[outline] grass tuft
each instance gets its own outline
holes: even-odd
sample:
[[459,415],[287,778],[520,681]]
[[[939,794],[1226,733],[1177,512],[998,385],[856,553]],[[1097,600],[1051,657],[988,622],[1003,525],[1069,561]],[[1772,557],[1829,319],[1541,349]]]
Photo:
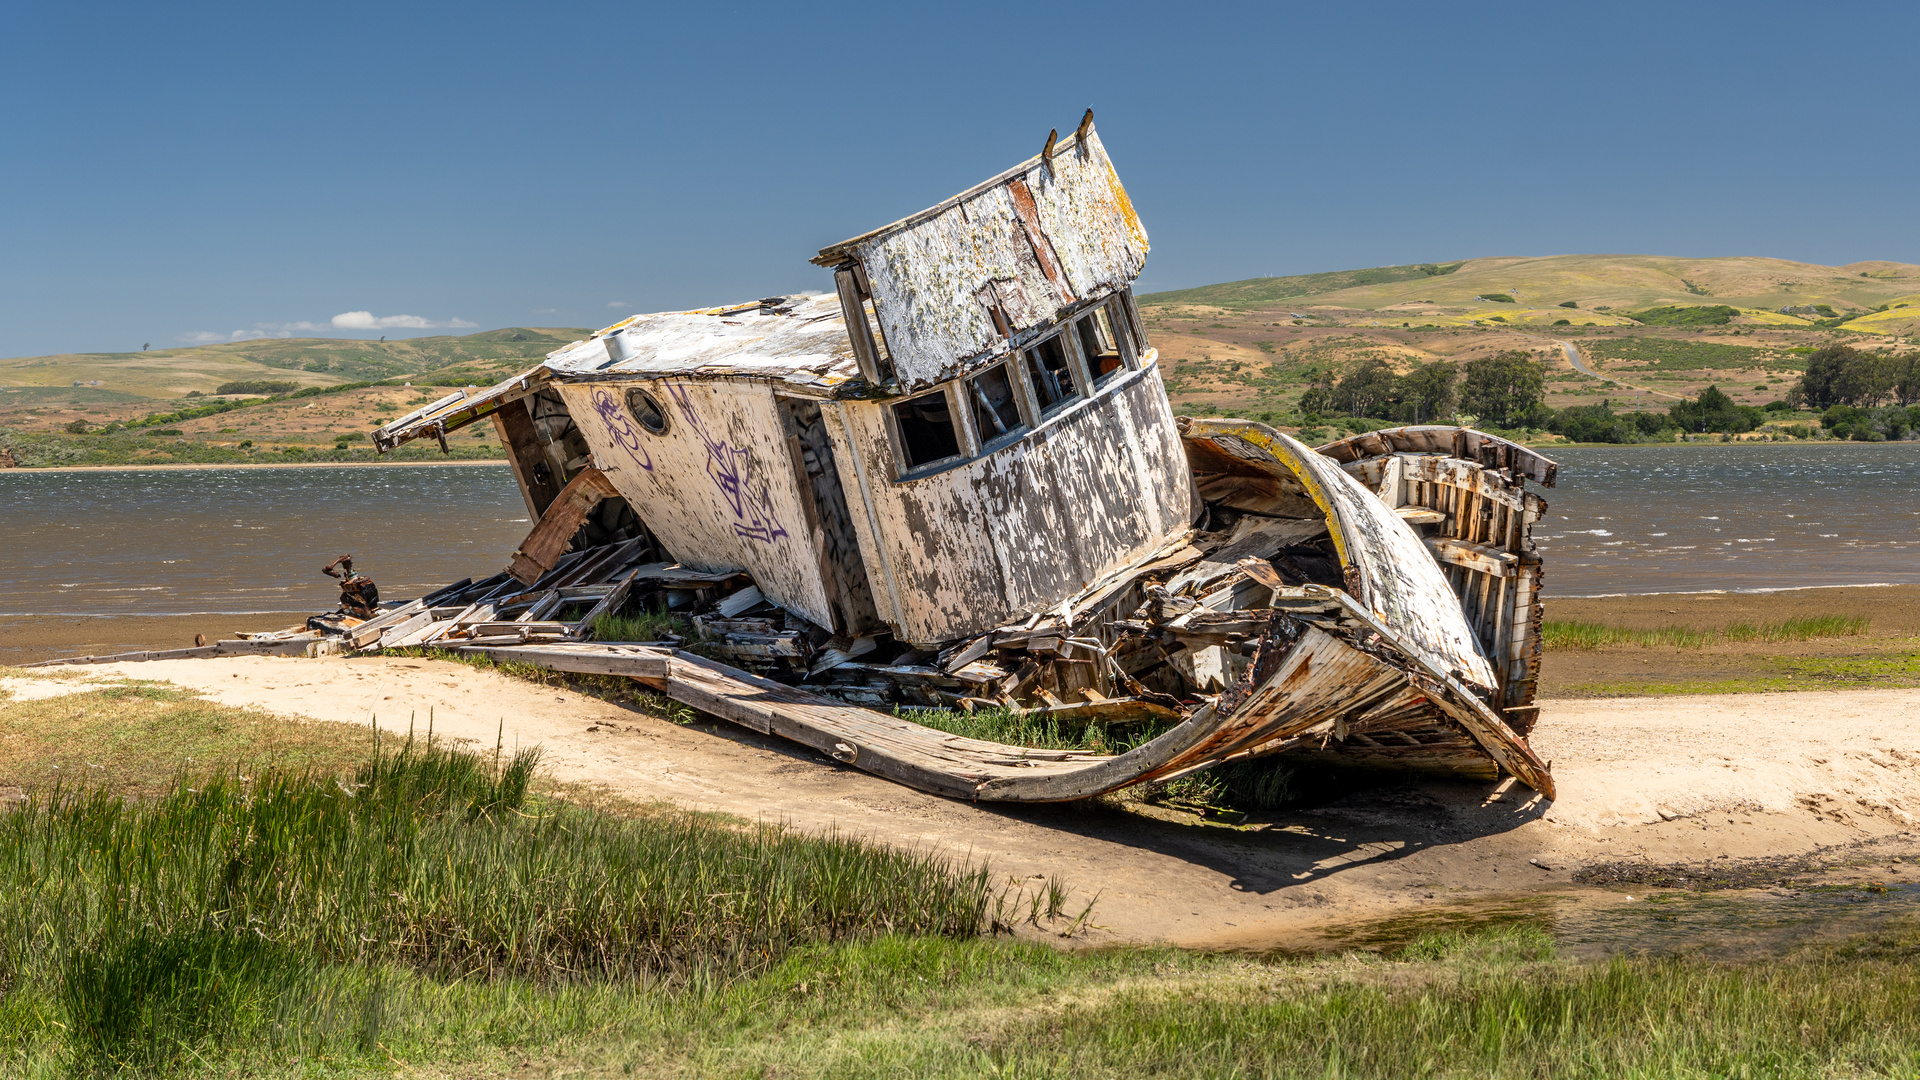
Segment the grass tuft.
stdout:
[[1591,622],[1545,621],[1542,625],[1542,641],[1545,648],[1559,650],[1587,650],[1615,646],[1697,648],[1726,643],[1786,643],[1817,639],[1866,635],[1871,621],[1865,616],[1823,615],[1798,617],[1758,624],[1736,623],[1716,631],[1672,626],[1649,630],[1637,630]]
[[592,629],[592,640],[606,642],[655,642],[671,640],[687,641],[694,636],[691,626],[682,617],[664,612],[645,612],[631,615],[603,614],[595,619]]
[[[0,819],[0,1014],[19,1018],[23,999],[43,1036],[57,1030],[78,1060],[100,1066],[173,1069],[219,1043],[267,1036],[280,1013],[298,1008],[307,987],[341,969],[397,969],[438,981],[519,980],[541,986],[601,983],[696,985],[761,971],[795,948],[899,934],[970,937],[984,929],[990,890],[986,869],[837,836],[806,836],[768,825],[741,827],[671,812],[623,820],[528,798],[538,752],[482,756],[410,742],[368,758],[349,778],[312,770],[219,773],[204,781],[184,778],[155,800],[133,802],[94,785],[57,782]],[[362,1019],[354,1022],[374,1042],[381,1023]]]

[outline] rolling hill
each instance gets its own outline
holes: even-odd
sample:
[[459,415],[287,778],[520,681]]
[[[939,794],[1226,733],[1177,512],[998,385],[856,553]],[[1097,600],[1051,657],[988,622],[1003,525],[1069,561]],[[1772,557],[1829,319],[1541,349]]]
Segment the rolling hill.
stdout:
[[262,379],[310,386],[424,375],[489,382],[535,362],[551,351],[591,332],[575,328],[507,328],[460,336],[434,336],[384,342],[332,339],[269,339],[186,348],[123,353],[66,354],[0,360],[0,387],[12,392],[8,401],[41,405],[88,404],[178,398],[194,390],[208,395],[225,382]]
[[[1690,258],[1628,255],[1563,255],[1542,257],[1501,257],[1241,281],[1139,296],[1142,306],[1202,306],[1238,310],[1285,305],[1421,315],[1453,315],[1482,312],[1512,316],[1516,309],[1549,310],[1571,300],[1583,311],[1623,312],[1664,305],[1721,304],[1766,311],[1826,303],[1842,314],[1863,314],[1920,290],[1920,265],[1867,261],[1838,268],[1762,257]],[[1482,299],[1493,296],[1510,297],[1512,304]]]

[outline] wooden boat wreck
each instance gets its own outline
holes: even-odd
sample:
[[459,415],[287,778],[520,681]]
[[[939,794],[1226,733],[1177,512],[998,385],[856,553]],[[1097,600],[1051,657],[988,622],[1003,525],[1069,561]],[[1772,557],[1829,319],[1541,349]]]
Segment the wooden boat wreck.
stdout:
[[[685,703],[927,791],[971,800],[1072,800],[1252,757],[1517,779],[1550,797],[1552,777],[1528,745],[1539,659],[1540,563],[1528,533],[1545,506],[1526,484],[1553,485],[1555,465],[1520,445],[1464,428],[1422,425],[1361,434],[1314,449],[1257,422],[1176,417],[1130,291],[1148,252],[1147,237],[1087,114],[1078,130],[1016,167],[918,214],[823,250],[812,261],[833,272],[834,292],[627,318],[493,388],[458,391],[375,432],[381,451],[487,420],[495,426],[535,525],[501,573],[388,608],[372,621],[322,620],[355,648],[434,647],[486,651],[564,670],[632,675]],[[912,721],[914,709],[1033,710],[1063,725],[1135,725],[1142,740],[1117,756],[1022,747],[958,737]],[[680,611],[696,630],[686,641],[594,642],[595,618],[619,610]]]

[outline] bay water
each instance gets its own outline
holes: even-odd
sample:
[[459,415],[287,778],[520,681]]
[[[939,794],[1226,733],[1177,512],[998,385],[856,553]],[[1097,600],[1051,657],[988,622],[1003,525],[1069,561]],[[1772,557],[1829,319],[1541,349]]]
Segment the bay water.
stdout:
[[[505,465],[69,471],[0,470],[0,558],[10,585],[0,597],[0,615],[141,615],[320,611],[333,607],[338,589],[318,568],[343,552],[379,584],[383,598],[411,598],[460,578],[498,571],[530,527],[525,506]],[[1544,450],[1561,464],[1556,488],[1538,490],[1549,506],[1533,534],[1545,560],[1548,597],[1920,582],[1920,443],[1846,444],[1582,447]]]

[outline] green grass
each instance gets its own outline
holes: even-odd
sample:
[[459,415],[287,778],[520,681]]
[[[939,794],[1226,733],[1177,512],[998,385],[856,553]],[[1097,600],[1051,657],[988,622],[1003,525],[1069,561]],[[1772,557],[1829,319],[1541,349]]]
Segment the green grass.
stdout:
[[178,784],[156,800],[133,802],[86,784],[44,787],[0,824],[0,1056],[34,1045],[90,1067],[181,1068],[229,1046],[301,1039],[310,1027],[377,1046],[385,979],[396,973],[443,987],[514,981],[564,995],[568,986],[709,986],[775,967],[794,949],[893,934],[969,938],[989,926],[991,891],[987,869],[838,836],[805,836],[771,825],[733,827],[673,811],[623,819],[527,798],[538,753],[480,756],[409,742],[371,757],[347,779],[320,770],[235,772]]
[[683,641],[693,638],[693,630],[683,617],[664,612],[644,612],[630,615],[603,614],[595,619],[593,626],[593,640],[608,642],[655,642],[676,638]]
[[[1543,931],[1525,925],[1419,938],[1398,953],[1271,961],[1148,948],[1067,953],[1032,944],[899,936],[798,948],[749,977],[670,986],[626,982],[542,985],[525,979],[434,979],[401,965],[319,967],[285,1005],[259,1006],[234,1025],[231,993],[202,997],[194,1054],[177,1054],[176,1072],[324,1076],[402,1073],[826,1078],[1009,1077],[1136,1080],[1338,1076],[1351,1078],[1910,1077],[1920,1062],[1920,942],[1906,929],[1745,964],[1676,959],[1566,960]],[[20,1008],[27,1025],[0,1035],[16,1071],[56,1071],[61,1047]]]
[[[79,780],[137,798],[157,797],[182,773],[199,776],[243,758],[259,768],[348,770],[367,755],[369,731],[356,725],[290,721],[261,712],[223,706],[169,685],[128,680],[83,692],[28,701],[0,700],[0,786],[40,787]],[[0,675],[56,683],[82,677],[87,669],[0,669]],[[409,718],[396,715],[389,723],[405,727]]]
[[1669,371],[1686,371],[1715,368],[1774,368],[1783,370],[1804,368],[1804,362],[1787,360],[1772,350],[1757,347],[1649,336],[1583,339],[1578,345],[1583,354],[1593,359],[1644,362],[1646,370]]
[[1871,620],[1863,616],[1826,615],[1798,617],[1758,624],[1740,622],[1723,628],[1704,630],[1675,626],[1646,630],[1637,630],[1589,622],[1546,620],[1542,625],[1543,647],[1556,650],[1582,650],[1618,646],[1696,648],[1728,643],[1784,643],[1836,637],[1860,636],[1868,634]]

